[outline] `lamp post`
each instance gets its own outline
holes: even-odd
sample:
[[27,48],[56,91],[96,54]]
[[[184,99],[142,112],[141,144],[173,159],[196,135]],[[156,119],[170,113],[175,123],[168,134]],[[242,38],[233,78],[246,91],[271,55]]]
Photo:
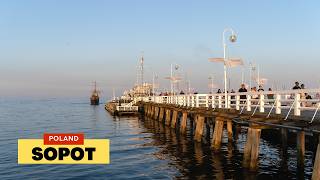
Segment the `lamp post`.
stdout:
[[211,80],[211,84],[208,84],[211,86],[209,86],[211,90],[211,94],[213,94],[213,90],[214,86],[213,81],[214,77],[213,76],[209,76],[209,78],[207,79]]
[[225,93],[224,97],[225,101],[225,108],[229,107],[228,105],[227,88],[227,68],[226,63],[227,59],[226,54],[227,45],[225,39],[225,33],[227,32],[231,32],[231,36],[229,38],[230,42],[234,43],[235,41],[236,43],[237,38],[234,31],[230,28],[226,28],[226,30],[225,28],[222,35],[223,37],[223,51],[224,55],[223,53],[224,65],[224,89]]
[[175,70],[177,71],[179,69],[179,65],[178,64],[171,64],[170,73],[170,77],[167,77],[165,78],[170,80],[171,91],[171,95],[174,95],[175,93],[175,83],[176,83],[180,80],[182,79],[180,78],[174,73],[173,66],[174,65]]
[[152,89],[153,101],[155,101],[155,79],[159,78],[158,77],[153,71],[152,85]]

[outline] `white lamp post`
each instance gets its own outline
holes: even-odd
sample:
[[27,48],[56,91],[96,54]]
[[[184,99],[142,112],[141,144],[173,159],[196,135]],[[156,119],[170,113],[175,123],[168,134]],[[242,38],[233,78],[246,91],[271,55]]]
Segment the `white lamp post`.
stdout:
[[172,64],[171,63],[170,76],[171,77],[167,77],[165,78],[170,80],[171,91],[171,95],[174,95],[175,93],[175,89],[176,91],[175,87],[175,83],[177,83],[180,79],[181,81],[181,78],[176,76],[174,72],[173,71],[173,65],[174,65],[175,70],[177,71],[179,69],[179,65],[178,64]]
[[211,90],[211,94],[213,94],[214,83],[213,82],[214,77],[213,76],[209,76],[209,78],[207,79],[211,80],[211,84],[208,84],[211,86],[209,86]]
[[228,92],[227,86],[228,82],[227,81],[227,66],[232,67],[239,65],[243,65],[243,63],[241,59],[227,59],[226,54],[227,45],[225,39],[225,33],[227,32],[231,32],[231,34],[229,38],[229,41],[233,43],[236,42],[237,38],[237,37],[234,31],[230,28],[225,28],[222,34],[223,40],[222,38],[223,48],[223,58],[209,58],[210,61],[215,62],[223,62],[224,64],[224,90],[225,108],[228,108],[228,101],[227,90]]

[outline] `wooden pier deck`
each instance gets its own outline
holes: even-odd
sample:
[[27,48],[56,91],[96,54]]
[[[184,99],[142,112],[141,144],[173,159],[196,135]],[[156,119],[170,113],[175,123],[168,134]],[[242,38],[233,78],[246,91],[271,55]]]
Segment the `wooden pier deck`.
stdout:
[[[317,142],[317,149],[314,164],[312,179],[320,179],[320,146],[319,142],[320,122],[316,120],[318,116],[316,116],[319,108],[318,102],[314,100],[311,102],[316,102],[313,107],[301,107],[302,101],[299,100],[299,91],[289,91],[296,98],[292,99],[283,99],[275,93],[276,100],[269,101],[274,103],[266,105],[263,93],[259,93],[258,103],[253,103],[257,100],[251,100],[249,96],[253,94],[243,93],[247,95],[246,103],[241,103],[239,97],[241,93],[234,94],[236,103],[229,103],[229,108],[223,103],[221,94],[209,95],[191,95],[164,97],[162,96],[150,98],[141,98],[138,105],[143,107],[145,116],[161,122],[169,128],[176,129],[180,134],[185,134],[188,129],[194,132],[193,137],[194,141],[201,142],[209,136],[211,145],[213,151],[219,151],[223,134],[223,130],[226,129],[229,143],[236,141],[235,136],[238,132],[239,127],[247,128],[247,138],[243,154],[243,159],[242,166],[251,171],[255,171],[258,167],[258,162],[260,138],[262,131],[271,130],[279,131],[281,141],[284,145],[288,143],[288,132],[295,134],[297,147],[297,164],[298,168],[303,170],[306,142],[306,138],[311,138],[313,142]],[[284,102],[291,102],[284,106]],[[320,92],[320,90],[311,90],[315,91]]]

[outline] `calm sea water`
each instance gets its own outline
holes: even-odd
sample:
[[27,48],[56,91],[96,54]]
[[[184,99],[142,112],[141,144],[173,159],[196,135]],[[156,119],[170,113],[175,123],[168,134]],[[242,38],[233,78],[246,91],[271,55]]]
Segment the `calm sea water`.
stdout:
[[[223,144],[220,153],[213,153],[208,144],[193,143],[190,132],[185,136],[181,136],[177,133],[152,120],[141,117],[114,118],[105,111],[103,105],[97,106],[90,106],[87,99],[23,98],[1,98],[0,104],[0,179],[129,179],[266,179],[310,179],[312,170],[312,161],[314,154],[310,151],[306,150],[305,171],[298,171],[296,167],[296,151],[294,145],[288,147],[287,160],[283,161],[281,153],[280,143],[271,143],[265,139],[261,141],[258,172],[249,172],[242,168],[243,147],[246,139],[245,128],[240,135],[238,142],[233,145],[228,145],[227,139],[223,137]],[[17,165],[17,138],[42,138],[43,132],[84,132],[87,138],[107,138],[111,140],[111,164],[107,165]]]

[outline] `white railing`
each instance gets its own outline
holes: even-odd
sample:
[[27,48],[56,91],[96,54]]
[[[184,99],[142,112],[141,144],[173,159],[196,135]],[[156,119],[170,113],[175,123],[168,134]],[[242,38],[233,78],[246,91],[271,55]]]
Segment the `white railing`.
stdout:
[[130,111],[134,112],[137,112],[138,110],[138,106],[116,106],[116,110],[120,112],[124,112],[122,111],[128,112],[132,112]]
[[[246,110],[248,112],[252,112],[252,116],[257,112],[263,113],[268,109],[267,116],[268,118],[272,113],[277,114],[285,114],[285,121],[293,111],[294,116],[301,116],[301,111],[314,111],[314,113],[312,114],[310,122],[313,122],[320,107],[320,89],[305,89],[301,90],[294,90],[272,91],[249,92],[241,93],[227,93],[227,103],[225,102],[224,93],[212,94],[191,94],[185,95],[163,96],[159,96],[141,97],[139,101],[160,103],[169,104],[174,104],[182,106],[193,107],[206,107],[216,109],[214,108],[230,108],[238,110],[242,113]],[[314,98],[312,99],[306,99],[306,93]],[[289,110],[284,113],[284,109]],[[226,107],[226,103],[229,106]]]

